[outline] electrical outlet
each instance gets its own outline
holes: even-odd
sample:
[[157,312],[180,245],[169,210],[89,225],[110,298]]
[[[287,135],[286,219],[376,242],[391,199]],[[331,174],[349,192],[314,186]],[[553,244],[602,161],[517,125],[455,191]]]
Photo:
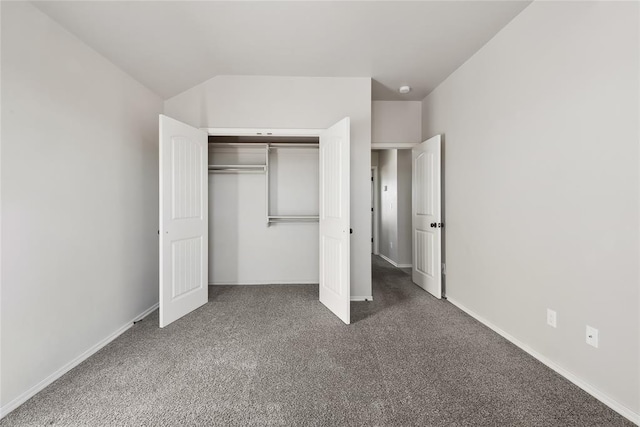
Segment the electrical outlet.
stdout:
[[553,310],[548,308],[547,311],[547,324],[552,327],[555,328],[557,327],[557,315],[556,311]]
[[586,343],[596,348],[598,348],[598,329],[592,327],[588,325],[586,327]]

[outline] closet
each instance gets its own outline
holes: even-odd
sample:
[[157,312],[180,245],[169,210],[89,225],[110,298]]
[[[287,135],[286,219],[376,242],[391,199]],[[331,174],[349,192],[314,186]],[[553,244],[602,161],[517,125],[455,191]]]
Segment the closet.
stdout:
[[209,284],[319,283],[319,301],[346,323],[350,323],[350,252],[349,248],[350,120],[346,118],[326,129],[198,129],[168,117],[160,115],[159,175],[160,201],[159,223],[160,283],[160,327],[164,327],[206,303]]
[[[208,136],[209,171],[208,183],[209,195],[209,274],[208,281],[210,285],[299,284],[317,284],[319,280],[318,268],[319,198],[319,137],[250,137]],[[215,250],[222,247],[226,250]]]

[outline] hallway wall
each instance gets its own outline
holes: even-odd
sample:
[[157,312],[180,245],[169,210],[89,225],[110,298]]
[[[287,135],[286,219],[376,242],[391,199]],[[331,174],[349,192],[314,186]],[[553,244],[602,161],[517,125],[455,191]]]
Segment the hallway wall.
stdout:
[[380,198],[380,254],[398,266],[410,266],[412,261],[411,220],[411,150],[379,150],[379,154]]

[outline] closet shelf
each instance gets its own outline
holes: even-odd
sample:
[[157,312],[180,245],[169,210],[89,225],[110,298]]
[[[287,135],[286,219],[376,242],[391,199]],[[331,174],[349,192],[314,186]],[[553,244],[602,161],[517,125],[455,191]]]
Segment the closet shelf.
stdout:
[[[266,205],[265,203],[266,217],[266,226],[277,223],[302,223],[319,222],[319,215],[271,215],[269,211],[270,201],[270,153],[273,150],[296,149],[319,149],[319,144],[307,142],[301,143],[289,143],[273,142],[269,141],[265,143],[227,142],[213,142],[209,141],[210,155],[215,152],[214,157],[220,155],[218,159],[209,158],[209,162],[213,163],[220,162],[243,162],[237,159],[243,158],[247,162],[257,162],[252,164],[208,164],[208,173],[265,173],[265,183]],[[250,160],[246,157],[238,156],[243,152],[252,156]],[[263,152],[260,157],[257,157],[256,148]],[[229,153],[238,153],[234,155]]]
[[319,144],[314,144],[306,143],[302,144],[280,143],[271,143],[269,146],[270,149],[281,149],[294,148],[301,149],[299,148],[319,149]]

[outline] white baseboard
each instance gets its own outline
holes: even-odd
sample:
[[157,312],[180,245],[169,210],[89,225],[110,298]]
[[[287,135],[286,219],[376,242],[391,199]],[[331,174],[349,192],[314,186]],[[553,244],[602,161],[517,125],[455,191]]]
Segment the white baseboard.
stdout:
[[75,367],[90,357],[119,336],[133,326],[133,321],[138,321],[146,316],[158,308],[159,304],[157,303],[152,306],[126,323],[115,331],[57,370],[41,381],[1,408],[0,409],[0,419],[4,417],[32,397]]
[[391,264],[395,267],[400,268],[407,268],[412,267],[412,264],[399,264],[382,254],[377,255],[379,256]]
[[379,256],[386,261],[395,266],[397,266],[395,262],[389,258],[384,255],[384,254],[381,253],[377,256]]
[[640,414],[636,413],[622,404],[611,398],[592,385],[578,377],[577,376],[531,348],[522,342],[455,300],[447,295],[447,300],[455,306],[509,341],[539,361],[565,378],[603,403],[629,420],[640,426]]
[[350,299],[350,301],[372,301],[374,297],[370,296],[352,296]]
[[208,285],[211,286],[243,286],[247,285],[251,286],[256,285],[316,285],[320,284],[316,281],[314,282],[296,281],[258,281],[254,282],[244,282],[240,283],[236,282],[209,282]]

